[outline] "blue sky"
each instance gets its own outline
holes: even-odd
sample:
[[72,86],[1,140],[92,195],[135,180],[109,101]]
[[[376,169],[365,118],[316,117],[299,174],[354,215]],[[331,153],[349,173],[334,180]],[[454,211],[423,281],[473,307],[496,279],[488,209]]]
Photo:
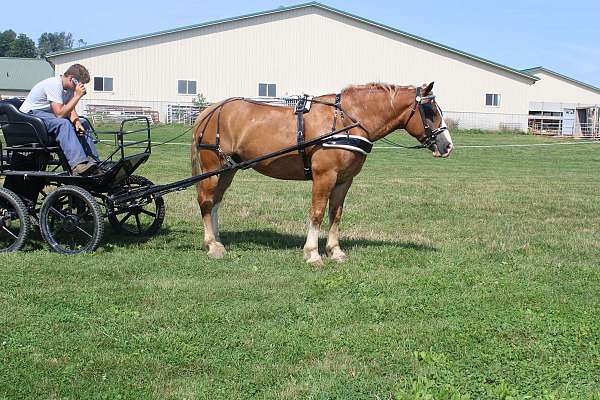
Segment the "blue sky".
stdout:
[[[600,88],[600,1],[582,0],[575,2],[548,0],[459,1],[387,0],[352,1],[324,0],[322,3],[396,28],[518,69],[543,66]],[[78,10],[67,2],[32,0],[25,2],[3,1],[1,30],[12,29],[19,33],[25,33],[36,41],[42,32],[67,31],[91,44],[193,24],[303,3],[307,1],[269,0],[252,1],[230,0],[208,0],[200,1],[182,0],[160,1],[156,0],[132,1],[73,2],[90,8]]]

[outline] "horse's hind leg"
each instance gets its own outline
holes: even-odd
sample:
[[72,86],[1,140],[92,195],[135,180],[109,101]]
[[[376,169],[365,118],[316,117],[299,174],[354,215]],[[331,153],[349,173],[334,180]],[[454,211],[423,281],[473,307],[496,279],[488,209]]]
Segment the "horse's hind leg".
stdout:
[[330,228],[328,238],[326,245],[326,254],[333,260],[339,262],[344,262],[347,257],[339,245],[339,226],[341,219],[343,208],[343,204],[348,191],[352,183],[352,179],[345,182],[337,184],[332,191],[329,200],[329,212]]
[[200,206],[204,228],[204,246],[208,251],[208,255],[219,259],[225,255],[225,249],[223,245],[220,241],[219,232],[218,217],[217,213],[224,194],[231,183],[236,171],[231,171],[204,180],[197,184],[198,202]]

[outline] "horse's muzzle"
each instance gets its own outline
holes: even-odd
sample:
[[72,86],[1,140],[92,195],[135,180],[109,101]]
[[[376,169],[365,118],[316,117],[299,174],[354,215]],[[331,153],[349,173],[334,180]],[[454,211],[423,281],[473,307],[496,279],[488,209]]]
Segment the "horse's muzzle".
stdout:
[[433,147],[434,147],[432,151],[433,156],[437,158],[445,158],[449,157],[454,148],[453,144],[449,143],[445,148],[443,152],[439,150],[438,144],[434,144]]

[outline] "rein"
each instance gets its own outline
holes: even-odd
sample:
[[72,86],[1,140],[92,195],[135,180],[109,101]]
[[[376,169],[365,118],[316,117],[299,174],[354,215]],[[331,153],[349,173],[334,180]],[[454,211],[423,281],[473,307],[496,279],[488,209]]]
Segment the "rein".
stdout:
[[[312,172],[309,158],[306,152],[306,148],[316,143],[304,140],[304,113],[309,112],[305,105],[309,102],[326,105],[334,108],[332,128],[331,132],[336,131],[338,114],[341,122],[346,116],[352,123],[347,128],[343,127],[337,131],[344,132],[350,138],[349,129],[359,128],[369,135],[369,131],[355,118],[341,107],[341,92],[335,96],[335,102],[311,98],[305,95],[299,99],[294,109],[294,113],[297,117],[297,143],[298,153],[302,156],[304,174],[307,180],[312,180]],[[228,166],[237,164],[231,157],[223,152],[220,145],[220,120],[221,112],[226,104],[236,101],[243,101],[258,105],[269,105],[264,103],[241,97],[234,97],[222,101],[193,126],[200,127],[204,124],[196,144],[197,149],[206,149],[216,151]],[[434,146],[438,135],[448,129],[443,122],[438,128],[432,129],[425,115],[425,101],[433,101],[436,97],[432,94],[421,98],[421,88],[417,86],[415,102],[410,115],[406,122],[405,128],[418,110],[426,133],[419,140],[422,144],[413,146],[406,146],[382,137],[382,141],[397,147],[409,149],[417,149],[430,148]],[[210,121],[216,112],[217,116],[217,124],[214,144],[202,144],[202,139]],[[438,110],[442,116],[442,110],[436,104]]]
[[186,134],[194,128],[193,124],[192,126],[180,134],[174,137],[164,141],[156,144],[152,144],[152,147],[157,147],[168,144],[180,138]]

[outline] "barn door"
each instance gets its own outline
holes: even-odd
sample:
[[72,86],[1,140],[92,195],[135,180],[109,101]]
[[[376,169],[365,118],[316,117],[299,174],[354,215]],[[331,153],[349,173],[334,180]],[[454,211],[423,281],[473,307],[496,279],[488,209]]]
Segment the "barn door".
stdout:
[[588,114],[588,110],[586,109],[577,109],[578,119],[580,130],[581,135],[586,136],[590,135],[589,134]]
[[575,109],[563,109],[562,125],[561,134],[564,136],[573,136],[575,132],[575,121],[576,123]]

